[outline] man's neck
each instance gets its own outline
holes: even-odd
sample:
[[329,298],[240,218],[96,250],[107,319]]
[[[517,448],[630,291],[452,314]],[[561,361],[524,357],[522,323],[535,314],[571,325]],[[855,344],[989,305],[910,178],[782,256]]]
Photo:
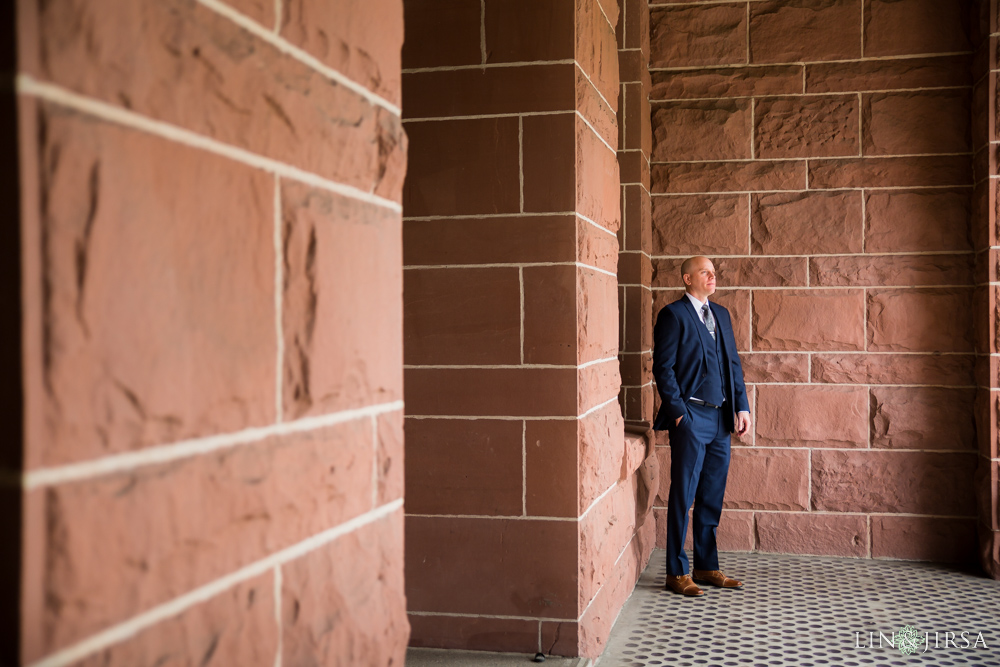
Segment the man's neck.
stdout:
[[686,293],[689,297],[694,299],[698,301],[699,303],[704,304],[708,302],[709,295],[700,296],[690,291],[686,291]]

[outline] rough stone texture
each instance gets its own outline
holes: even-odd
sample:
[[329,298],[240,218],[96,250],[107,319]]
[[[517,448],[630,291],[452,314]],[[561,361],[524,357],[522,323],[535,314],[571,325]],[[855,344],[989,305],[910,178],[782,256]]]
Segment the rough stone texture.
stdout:
[[874,387],[871,391],[871,446],[875,448],[943,450],[947,449],[976,450],[976,434],[973,410],[975,390],[928,387]]
[[519,211],[519,124],[517,118],[488,118],[411,123],[406,126],[410,144],[408,170],[410,177],[406,179],[402,203],[409,216],[513,213]]
[[401,410],[390,413],[384,413],[376,417],[376,459],[377,493],[375,505],[379,506],[404,497],[404,473],[403,443],[403,414]]
[[745,5],[734,4],[664,7],[650,10],[650,67],[684,67],[700,65],[715,65],[747,63],[747,14]]
[[620,393],[621,381],[617,358],[611,358],[606,361],[590,365],[580,369],[577,373],[577,414],[581,415],[614,398]]
[[[867,192],[865,198],[865,215],[866,219],[865,248],[868,252],[894,252],[917,251],[968,250],[972,248],[970,236],[970,206],[968,190],[936,190],[902,190],[879,192]],[[906,220],[906,225],[900,225],[899,220]]]
[[516,364],[520,361],[521,335],[521,291],[518,268],[514,267],[406,270],[404,274],[404,314],[403,319],[406,364]]
[[756,531],[759,542],[759,550],[763,552],[801,554],[847,557],[864,557],[868,555],[868,530],[866,517],[857,515],[844,515],[808,513],[783,513],[757,512],[756,517]]
[[738,447],[732,449],[732,453],[724,507],[730,509],[798,510],[807,510],[809,502],[809,454],[806,450],[771,449]]
[[753,299],[753,349],[763,351],[828,351],[832,350],[851,351],[864,349],[864,296],[861,290],[778,290],[755,292]]
[[522,369],[454,369],[412,368],[407,370],[404,392],[408,415],[536,416],[558,416],[577,415],[576,372],[572,369],[526,368]]
[[949,53],[971,51],[967,24],[973,14],[970,10],[970,0],[957,0],[953,2],[941,3],[934,0],[865,0],[864,17],[864,52],[867,57],[929,53]]
[[406,441],[406,510],[412,514],[517,515],[522,514],[522,450],[523,423],[518,421],[487,420],[407,419],[405,423]]
[[655,197],[653,201],[653,254],[688,255],[695,253],[720,254],[738,254],[746,252],[749,244],[747,224],[748,195],[693,195],[687,196]]
[[575,206],[573,210],[612,232],[617,233],[621,220],[619,167],[614,142],[610,149],[582,119],[575,117]]
[[[361,189],[398,201],[405,172],[406,141],[399,118],[257,38],[203,5],[185,0],[118,0],[96,3],[61,0],[40,6],[39,25],[42,77],[75,91],[193,131]],[[358,12],[351,11],[352,20],[383,30],[378,47],[351,40],[347,59],[358,59],[360,48],[398,65],[401,24],[391,11],[384,11],[374,26]],[[337,35],[345,24],[339,11],[314,25]],[[384,95],[398,99],[398,77],[390,83],[389,62],[377,64],[386,73]],[[358,76],[367,77],[362,68],[374,65],[359,63]]]
[[751,294],[749,290],[734,289],[734,290],[725,289],[717,292],[712,298],[714,302],[728,309],[731,316],[733,331],[737,350],[742,351],[749,349],[750,315],[750,308]]
[[784,386],[765,386],[757,386],[756,427],[756,446],[829,447],[866,447],[868,443],[868,391],[863,387]]
[[785,382],[804,383],[808,381],[809,375],[809,355],[799,354],[749,353],[744,353],[740,355],[745,381],[751,383]]
[[624,471],[628,468],[624,439],[622,415],[617,403],[612,403],[578,421],[578,504],[574,516],[581,516],[588,510],[598,497],[621,479],[625,479],[633,470]]
[[[272,438],[174,462],[146,466],[135,471],[59,485],[45,491],[46,543],[44,579],[47,604],[39,623],[44,652],[63,647],[225,575],[277,551],[372,509],[375,446],[372,419],[360,419],[313,431]],[[371,583],[358,575],[358,582]]]
[[273,574],[269,573],[240,583],[208,600],[189,608],[180,614],[148,628],[125,640],[73,664],[77,667],[135,667],[139,665],[175,665],[179,667],[195,667],[208,661],[221,665],[245,665],[272,664],[278,649],[278,626],[275,620],[275,603]]
[[[652,301],[649,290],[638,286],[628,286],[623,288],[625,295],[623,307],[619,305],[619,310],[625,329],[622,339],[625,349],[636,350],[652,350],[652,328],[653,320]],[[606,310],[610,306],[610,302],[605,301],[604,306]],[[608,332],[613,338],[614,332]],[[606,321],[601,328],[606,328]]]
[[965,386],[972,384],[974,359],[971,355],[901,354],[860,354],[812,354],[812,378],[814,382],[872,384],[923,384]]
[[977,540],[975,520],[948,518],[895,516],[873,516],[871,520],[872,542],[872,557],[877,558],[888,558],[910,560],[925,560],[939,562],[956,562],[969,563],[976,560]]
[[579,614],[577,592],[577,523],[570,521],[419,517],[410,517],[406,521],[406,597],[410,611],[562,618],[576,618]]
[[293,44],[312,54],[330,67],[342,73],[398,106],[400,102],[400,79],[401,57],[400,48],[404,35],[404,19],[401,0],[374,0],[363,3],[343,2],[332,3],[325,0],[287,0],[280,5],[282,9],[280,35]]
[[[617,281],[615,277],[586,268],[578,267],[576,271],[576,299],[577,311],[575,320],[576,342],[576,358],[573,363],[586,363],[616,356],[619,348],[617,325],[618,319]],[[639,288],[626,288],[639,292],[641,304],[631,309],[632,316],[641,315],[642,321],[651,320],[651,301],[648,297],[648,292]],[[649,345],[639,339],[645,328],[639,328],[638,323],[629,330],[635,334],[636,340],[629,340],[631,349],[649,349]]]
[[[579,517],[579,484],[577,475],[570,475],[566,471],[578,471],[580,421],[561,420],[557,421],[531,420],[524,423],[525,477],[526,488],[524,500],[527,514],[531,516],[548,516]],[[587,420],[600,420],[602,416],[590,415]],[[520,428],[521,423],[513,422]],[[494,474],[490,471],[484,474]]]
[[970,130],[971,114],[967,89],[940,91],[883,93],[873,93],[863,97],[863,117],[864,155],[922,154],[931,153],[961,153],[970,151]]
[[803,65],[783,65],[779,66],[672,71],[656,71],[651,73],[652,87],[650,94],[652,100],[665,100],[689,98],[710,98],[743,97],[758,95],[770,95],[793,94],[802,92]]
[[968,314],[972,311],[972,290],[968,288],[929,288],[908,290],[898,289],[869,290],[867,297],[868,350],[875,351],[912,352],[970,352],[975,348]]
[[651,157],[652,161],[675,161],[694,160],[703,161],[746,158],[751,157],[750,137],[751,131],[751,116],[749,100],[735,100],[663,102],[653,106],[652,124],[654,145]]
[[[577,268],[570,265],[529,267],[521,268],[523,303],[523,358],[525,363],[538,364],[578,364],[578,316],[585,316],[586,312],[577,305]],[[515,336],[520,336],[520,311],[512,322]],[[518,299],[521,295],[515,292],[515,306],[520,307]],[[519,363],[519,357],[515,354],[513,361],[506,363]],[[517,291],[517,275],[515,271],[514,286]],[[611,318],[612,325],[618,318]]]
[[[617,18],[605,17],[602,4],[617,5],[616,0],[576,0],[574,4],[575,36],[574,57],[578,66],[585,73],[614,113],[618,111],[619,74],[618,53],[614,25]],[[526,16],[519,15],[519,27],[513,32],[521,33]],[[544,39],[550,39],[549,35],[545,35]]]
[[829,511],[928,514],[972,517],[976,512],[971,482],[976,463],[976,454],[875,451],[831,451],[817,450],[812,452],[812,504],[814,510]]
[[[860,252],[862,247],[862,207],[861,194],[857,192],[838,192],[834,193],[789,193],[755,194],[751,196],[751,239],[753,252],[761,254],[786,254]],[[816,234],[817,225],[822,227],[824,233]]]
[[[281,181],[281,220],[284,255],[284,289],[282,315],[284,334],[283,398],[286,419],[398,400],[401,396],[403,347],[394,333],[402,329],[400,287],[402,280],[399,213],[289,181]],[[351,284],[366,284],[366,289],[343,289]]]
[[821,96],[801,96],[786,98],[766,98],[755,101],[754,118],[755,156],[766,159],[777,158],[846,156],[858,155],[859,112],[857,95],[834,96],[825,95]]
[[616,484],[607,494],[594,504],[579,523],[579,609],[584,610],[613,575],[616,562],[635,532],[635,478],[631,476],[620,484]]
[[318,664],[339,666],[356,665],[403,665],[409,631],[406,613],[407,600],[403,593],[403,512],[399,510],[391,515],[338,538],[332,542],[282,566],[282,665]]
[[[939,87],[966,86],[972,84],[969,55],[955,55],[920,58],[909,58],[830,63],[818,63],[805,65],[805,93],[829,92],[845,92]],[[951,119],[961,123],[966,119]]]
[[[538,641],[539,624],[537,620],[470,617],[470,616],[433,615],[420,613],[408,616],[411,629],[410,646],[415,647],[504,652],[514,652],[533,654],[539,650]],[[564,627],[563,631],[569,634],[568,629]]]
[[38,440],[26,449],[26,466],[53,465],[271,423],[275,419],[274,181],[269,175],[212,155],[43,105],[39,119],[40,249],[45,298],[41,300],[40,367],[27,370],[40,380]]
[[972,282],[972,257],[966,254],[952,255],[929,255],[861,256],[817,257],[809,259],[809,284],[816,286],[910,286],[933,285],[966,285]]
[[620,249],[630,251],[642,251],[648,254],[653,247],[652,234],[652,199],[646,188],[640,185],[626,185],[621,188],[623,192],[622,213],[622,224],[619,231],[624,238],[620,240]]
[[[574,0],[559,0],[541,3],[530,0],[486,0],[483,25],[487,63],[546,61],[574,58]],[[464,33],[459,39],[468,38],[470,34],[478,35],[480,29],[478,12],[475,26],[463,26]],[[450,33],[437,28],[437,41],[447,42],[453,39]],[[433,15],[442,16],[451,13],[451,5],[446,12],[437,5],[428,11]]]
[[570,262],[577,260],[577,226],[572,215],[560,216],[477,218],[425,220],[406,220],[403,224],[403,261],[405,266],[519,263]]
[[[402,49],[402,68],[419,68],[481,64],[481,32],[482,16],[480,0],[455,0],[449,4],[449,11],[440,12],[437,0],[403,0],[405,37]],[[446,34],[448,39],[441,39]]]
[[815,189],[836,188],[864,188],[875,182],[884,187],[964,186],[971,182],[971,162],[967,156],[929,156],[931,157],[865,158],[846,160],[811,160],[808,166],[810,187]]
[[800,189],[806,186],[806,161],[784,161],[722,162],[652,165],[652,193],[695,193],[745,191],[752,189],[768,190]]
[[752,62],[757,63],[853,59],[861,56],[861,8],[858,2],[851,0],[772,0],[750,4],[749,46]]
[[[717,274],[718,284],[727,287],[767,287],[806,286],[806,259],[795,257],[745,257],[731,258],[721,257],[714,261]],[[680,271],[684,258],[659,258],[655,260],[656,278],[651,284],[655,287],[684,287]]]

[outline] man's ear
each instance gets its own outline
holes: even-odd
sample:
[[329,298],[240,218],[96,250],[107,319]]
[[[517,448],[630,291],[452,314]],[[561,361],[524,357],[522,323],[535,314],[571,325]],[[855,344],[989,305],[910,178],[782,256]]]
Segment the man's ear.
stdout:
[[686,286],[690,286],[691,284],[691,278],[690,274],[684,274],[683,273],[682,278],[683,281]]

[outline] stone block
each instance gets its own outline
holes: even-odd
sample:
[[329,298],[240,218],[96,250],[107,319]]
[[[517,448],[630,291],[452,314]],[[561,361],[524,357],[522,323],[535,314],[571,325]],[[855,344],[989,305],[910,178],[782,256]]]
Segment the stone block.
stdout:
[[577,224],[574,215],[557,216],[437,219],[433,220],[406,220],[403,224],[403,266],[523,263],[570,262],[577,260],[577,229],[584,227]]
[[745,5],[735,3],[692,6],[665,6],[650,10],[650,67],[687,67],[701,65],[721,65],[746,63],[748,54],[747,37],[747,13]]
[[642,251],[648,254],[652,252],[653,245],[652,220],[652,199],[644,185],[623,185],[622,190],[622,224],[619,230],[619,244],[621,249],[631,251]]
[[410,144],[408,170],[403,196],[403,206],[408,216],[447,216],[469,214],[517,213],[520,209],[519,128],[518,119],[508,117],[409,123],[406,128]]
[[648,157],[644,153],[639,150],[631,149],[627,150],[623,149],[618,152],[619,169],[622,185],[633,184],[641,185],[648,188],[650,176]]
[[[580,266],[577,270],[576,297],[577,311],[573,319],[575,332],[575,363],[581,364],[616,357],[619,349],[618,320],[617,279],[613,276]],[[651,298],[648,290],[637,287],[628,287],[628,292],[637,291],[639,299],[630,299],[633,307],[628,314],[638,322],[651,321]],[[650,349],[640,339],[644,329],[637,326],[630,328],[630,333],[636,334],[635,339],[626,341],[631,349]]]
[[756,517],[756,531],[759,542],[759,551],[769,553],[784,553],[863,558],[868,555],[869,543],[867,520],[865,516],[809,513],[768,513],[757,512]]
[[871,186],[909,188],[947,186],[965,186],[971,182],[971,160],[966,156],[928,156],[924,157],[891,157],[830,160],[810,160],[808,166],[809,187],[813,189],[842,188],[862,188]]
[[[735,287],[767,287],[806,286],[806,258],[798,257],[720,257],[714,261],[718,283],[726,288]],[[680,270],[685,258],[658,258],[653,261],[655,268],[655,278],[651,285],[658,287],[684,287]]]
[[868,390],[863,387],[826,387],[818,385],[763,385],[757,387],[756,432],[756,446],[791,447],[857,448],[868,446]]
[[749,195],[721,195],[662,196],[653,198],[652,220],[653,236],[653,254],[676,255],[689,255],[697,253],[716,254],[743,254],[749,249],[748,208]]
[[[525,469],[525,499],[527,514],[531,516],[543,516],[576,517],[580,514],[578,498],[579,442],[580,421],[564,420],[529,420],[524,423]],[[487,470],[483,474],[493,475],[492,471]]]
[[[615,144],[607,145],[580,117],[575,117],[575,208],[571,209],[613,233],[617,233],[622,219],[621,204],[620,176]],[[528,208],[527,187],[524,207]],[[544,206],[535,206],[539,210],[545,210]],[[574,154],[571,147],[569,155]],[[552,194],[548,193],[548,198],[552,198]]]
[[649,120],[652,115],[650,104],[648,98],[648,88],[639,83],[633,84],[623,84],[623,104],[625,112],[624,125],[626,141],[620,143],[619,148],[630,150],[644,150],[649,155],[652,151],[652,127]]
[[[629,286],[625,288],[625,298],[621,315],[624,328],[621,338],[624,349],[631,350],[650,350],[652,346],[652,324],[653,320],[651,291],[641,287]],[[599,338],[604,340],[606,345],[611,340],[614,333],[607,329],[608,319],[598,323],[599,328],[604,330],[604,334],[598,334]],[[603,301],[604,311],[608,309],[609,302],[606,297]]]
[[[284,342],[283,379],[284,417],[290,419],[397,400],[401,397],[402,346],[398,333],[403,327],[400,288],[402,281],[399,213],[286,180],[281,183],[281,219],[284,261],[282,320]],[[344,289],[348,285],[358,285],[357,289]]]
[[766,98],[757,100],[754,109],[754,126],[755,156],[766,159],[777,158],[849,156],[859,154],[859,103],[857,95],[825,96],[802,96],[786,98]]
[[951,386],[966,386],[972,384],[974,356],[962,355],[865,353],[861,354],[812,354],[812,382],[872,384],[927,384]]
[[409,634],[403,576],[403,512],[399,510],[391,515],[358,529],[282,566],[282,665],[314,664],[337,665],[376,664],[403,665]]
[[405,38],[402,49],[401,65],[405,69],[471,65],[482,64],[481,43],[482,9],[480,0],[456,0],[449,4],[448,12],[442,12],[437,0],[404,0],[404,16]]
[[866,219],[865,248],[868,252],[942,251],[965,251],[973,249],[970,238],[970,220],[971,214],[968,190],[948,189],[922,190],[868,191],[865,196],[865,215]]
[[[537,61],[565,60],[574,58],[574,0],[557,0],[549,2],[538,2],[531,0],[486,0],[484,5],[483,24],[482,29],[487,63],[519,63]],[[452,39],[451,33],[443,32],[438,34],[438,40],[447,42]],[[446,12],[439,5],[435,9],[436,14],[447,14],[451,12],[450,4]],[[478,22],[474,28],[478,36],[480,28]]]
[[410,611],[559,618],[578,618],[578,576],[577,521],[427,517],[411,517],[406,518],[405,559],[406,598]]
[[576,196],[576,184],[579,177],[576,172],[576,116],[572,113],[521,118],[523,136],[521,141],[522,155],[521,177],[523,181],[522,207],[524,211],[566,212],[575,210]]
[[861,193],[848,191],[832,193],[760,193],[751,195],[751,235],[752,251],[756,254],[788,254],[854,252],[861,252],[863,230]]
[[809,285],[814,286],[912,286],[935,285],[964,285],[972,283],[972,256],[965,254],[936,254],[929,255],[826,256],[809,258]]
[[533,654],[539,650],[538,638],[539,624],[537,620],[429,614],[409,614],[411,630],[410,647],[478,651],[511,652]]
[[26,364],[26,375],[38,379],[28,404],[37,403],[37,440],[26,450],[26,468],[56,465],[267,424],[275,421],[276,349],[274,298],[274,179],[270,175],[214,155],[145,134],[41,105],[38,143],[39,215],[39,279],[37,314],[39,324],[37,361]]
[[600,496],[621,479],[631,475],[633,471],[623,472],[627,469],[623,433],[624,424],[618,404],[612,403],[578,420],[579,441],[577,469],[578,504],[574,516],[582,516]]
[[871,391],[871,444],[872,448],[947,450],[976,450],[976,427],[973,411],[975,390],[932,387],[873,387]]
[[376,425],[376,469],[377,493],[374,505],[377,507],[398,499],[402,499],[404,495],[404,482],[405,476],[403,451],[403,415],[401,410],[390,413],[385,413],[375,417]]
[[268,573],[244,581],[167,619],[138,632],[120,642],[73,663],[77,667],[134,667],[138,665],[161,665],[173,662],[193,664],[194,660],[207,658],[221,664],[244,665],[269,664],[273,662],[279,646],[278,626],[275,620],[275,602],[273,573]]
[[519,364],[521,359],[521,288],[518,267],[492,267],[485,268],[410,269],[404,272],[404,359],[406,364]]
[[662,102],[654,105],[652,111],[652,127],[654,144],[651,161],[703,161],[751,158],[751,118],[750,101],[744,100],[724,100]]
[[856,451],[814,450],[812,454],[812,509],[821,511],[897,513],[973,516],[975,512],[972,478],[976,465],[976,455],[972,453],[936,453],[876,450]]
[[865,0],[864,15],[864,53],[865,57],[966,52],[971,51],[969,39],[969,23],[972,16],[971,0],[957,0],[953,2],[941,3],[934,0]]
[[805,93],[845,92],[945,87],[972,85],[969,55],[958,55],[826,63],[812,63],[805,65]]
[[404,398],[407,405],[407,415],[534,416],[577,416],[577,385],[575,369],[526,368],[446,369],[442,368],[411,368],[406,371]]
[[[399,118],[255,36],[204,5],[183,0],[114,0],[97,4],[62,0],[45,5],[39,12],[39,48],[45,55],[38,77],[71,90],[354,187],[398,201],[406,168],[406,140]],[[402,36],[402,19],[397,0],[379,0],[370,4],[346,7],[317,21],[314,27],[328,30],[338,58],[344,45],[345,74],[399,104],[399,52]],[[298,6],[323,7],[323,3],[303,1]],[[349,30],[364,27],[364,37]],[[364,49],[370,49],[369,57],[359,57]],[[388,5],[382,12],[370,9]]]
[[[603,5],[614,5],[617,11],[617,0],[576,0],[574,13],[575,27],[575,53],[569,57],[575,58],[578,67],[586,74],[590,81],[599,91],[610,107],[612,112],[617,112],[618,107],[619,77],[618,52],[614,27],[615,19],[604,16]],[[525,17],[522,13],[518,18],[518,26],[513,32],[518,35],[525,31],[522,27]],[[528,0],[522,0],[528,4],[539,4]],[[550,40],[550,35],[543,35],[543,39]]]
[[753,383],[805,383],[809,381],[809,356],[804,354],[754,353],[744,353],[740,355],[745,381]]
[[621,382],[617,359],[613,358],[606,361],[580,368],[578,372],[577,391],[577,414],[582,415],[602,404],[618,396],[620,392]]
[[863,96],[863,151],[865,155],[890,155],[944,153],[965,153],[971,150],[970,124],[971,120],[970,100],[966,89],[936,91],[872,93]]
[[[574,109],[576,102],[574,67],[569,64],[530,64],[524,66],[477,69],[437,70],[408,72],[403,75],[402,91],[406,101],[403,111],[405,119],[438,118],[453,116],[565,111]],[[462,90],[464,94],[456,95],[454,90]],[[414,124],[408,121],[408,133]]]
[[653,263],[647,255],[636,252],[621,252],[618,257],[617,275],[619,283],[623,285],[641,285],[648,286],[652,283]]
[[735,342],[738,351],[749,350],[750,323],[751,319],[751,294],[750,290],[736,289],[724,289],[717,292],[710,300],[727,309],[731,317]]
[[577,270],[575,266],[552,266],[526,267],[522,268],[523,322],[523,359],[526,364],[561,364],[576,365],[578,360],[577,303]]
[[612,487],[609,492],[593,504],[579,522],[579,547],[578,564],[579,608],[585,610],[601,589],[613,581],[616,563],[635,533],[635,495],[634,478]]
[[372,419],[360,419],[320,429],[274,437],[202,455],[47,488],[44,501],[45,533],[44,571],[46,599],[60,603],[46,605],[37,627],[47,653],[74,643],[336,525],[371,510],[374,495],[375,447]]
[[736,447],[732,451],[724,508],[730,509],[761,509],[766,510],[799,511],[808,509],[809,499],[809,451],[793,449],[775,449]]
[[[579,67],[574,67],[575,87],[575,109],[581,120],[586,120],[600,138],[610,146],[623,149],[624,143],[621,139],[620,131],[624,122],[625,103],[618,103],[619,90],[615,88],[614,109]],[[641,99],[641,104],[632,106],[630,116],[638,109],[645,108],[643,118],[649,118],[648,101]],[[647,154],[652,150],[648,141],[643,147]],[[648,133],[648,119],[643,130],[644,138]],[[631,88],[638,89],[638,84]]]
[[406,510],[411,514],[493,515],[520,516],[523,512],[522,500],[523,446],[523,422],[507,420],[485,420],[407,419],[405,423],[406,441]]
[[690,98],[718,98],[792,94],[803,93],[803,65],[777,65],[765,67],[744,67],[716,68],[674,71],[655,71],[651,73],[651,83],[650,100],[668,100]]
[[855,59],[861,57],[861,7],[858,2],[851,0],[771,0],[750,4],[749,46],[751,63],[772,63]]
[[864,293],[860,290],[777,290],[755,292],[753,299],[753,349],[761,351],[850,351],[864,349]]
[[977,561],[977,533],[974,519],[896,516],[873,516],[871,520],[872,540],[872,558],[971,563]]
[[800,189],[806,187],[806,161],[794,161],[715,162],[705,163],[657,164],[651,165],[651,187],[653,193],[708,193],[739,192],[753,189],[766,190]]
[[867,322],[868,350],[886,352],[970,352],[975,349],[969,314],[972,310],[972,288],[952,288],[898,289],[869,290],[867,294]]

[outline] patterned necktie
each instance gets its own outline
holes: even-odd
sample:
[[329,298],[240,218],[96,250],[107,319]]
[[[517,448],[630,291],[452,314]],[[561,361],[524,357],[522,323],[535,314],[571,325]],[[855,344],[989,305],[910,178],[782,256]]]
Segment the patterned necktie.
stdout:
[[713,340],[716,338],[716,322],[707,303],[702,306],[702,311],[705,323]]

